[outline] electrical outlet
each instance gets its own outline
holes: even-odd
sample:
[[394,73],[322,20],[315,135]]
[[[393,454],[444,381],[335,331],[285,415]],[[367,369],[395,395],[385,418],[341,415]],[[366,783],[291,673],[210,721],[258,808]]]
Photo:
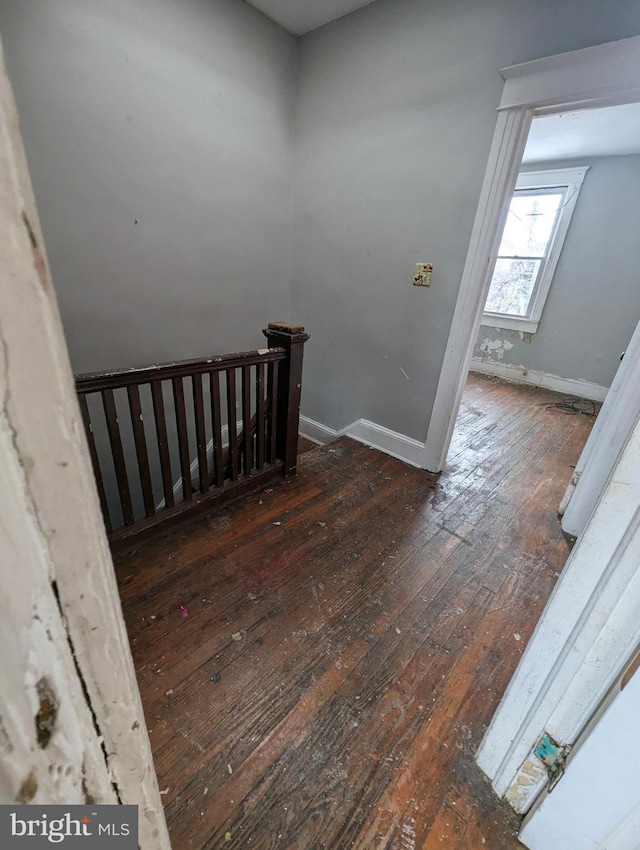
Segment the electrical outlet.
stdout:
[[415,286],[431,286],[432,270],[432,264],[428,263],[418,263],[415,265],[414,280],[413,282]]

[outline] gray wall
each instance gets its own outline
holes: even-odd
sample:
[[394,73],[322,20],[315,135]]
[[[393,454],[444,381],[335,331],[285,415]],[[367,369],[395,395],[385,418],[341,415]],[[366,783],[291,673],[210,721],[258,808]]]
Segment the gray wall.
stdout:
[[[640,155],[546,163],[530,166],[526,170],[590,164],[574,213],[537,332],[527,345],[518,332],[481,326],[473,357],[501,362],[568,378],[583,380],[609,387],[617,369],[621,352],[625,349],[640,318],[640,273],[638,265],[638,227],[640,220]],[[501,346],[487,352],[486,339]],[[504,341],[513,346],[505,351]]]
[[[634,0],[539,0],[535,3],[522,0],[380,0],[301,39],[296,131],[292,315],[314,333],[306,352],[303,413],[337,429],[362,416],[416,439],[425,439],[494,127],[501,89],[500,67],[640,33],[640,5]],[[412,287],[413,266],[417,260],[435,264],[431,289]]]
[[46,242],[74,370],[84,371],[258,347],[266,320],[287,318],[291,269],[291,183],[296,40],[247,5],[233,0],[0,0],[0,26]]
[[[640,33],[640,5],[634,0],[538,0],[381,0],[296,41],[239,0],[0,0],[0,23],[74,369],[82,371],[256,346],[265,321],[286,316],[290,292],[292,317],[312,330],[307,350],[303,412],[337,429],[362,416],[420,440],[425,437],[502,90],[500,66]],[[296,80],[295,255],[291,258],[292,123]],[[415,261],[434,262],[433,286],[428,290],[411,286]]]

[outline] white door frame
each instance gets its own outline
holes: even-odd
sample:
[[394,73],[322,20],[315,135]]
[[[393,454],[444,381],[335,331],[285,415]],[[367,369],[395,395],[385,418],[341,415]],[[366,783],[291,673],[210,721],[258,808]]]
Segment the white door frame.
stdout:
[[444,467],[488,293],[491,275],[510,199],[514,189],[531,121],[534,116],[588,107],[599,107],[640,100],[640,36],[508,67],[501,72],[505,82],[492,144],[437,390],[425,445],[422,465],[430,471],[439,472]]
[[598,416],[577,464],[560,506],[563,530],[576,537],[582,533],[604,486],[630,434],[632,428],[640,413],[640,395],[637,390],[640,385],[640,325],[639,321]]
[[[142,850],[171,850],[138,688],[61,322],[59,317],[18,124],[18,117],[0,46],[0,350],[0,507],[0,576],[2,656],[0,671],[0,803],[119,803],[139,805],[139,843]],[[44,711],[47,740],[37,735],[39,716]]]
[[[548,780],[543,765],[531,754],[544,730],[561,743],[573,743],[640,641],[640,607],[628,589],[639,578],[640,552],[640,456],[628,453],[640,448],[640,426],[636,425],[636,441],[629,440],[586,528],[570,558],[479,750],[478,763],[490,778],[495,790],[521,812],[527,811]],[[485,302],[497,246],[532,116],[574,109],[640,101],[640,36],[531,62],[503,70],[505,86],[440,381],[425,450],[425,467],[438,471],[444,464]]]
[[550,794],[543,795],[523,824],[518,839],[531,850],[590,850],[606,848],[637,850],[640,842],[640,785],[637,781],[637,768],[640,761],[640,737],[637,720],[640,713],[640,674],[636,672],[622,689],[617,691],[611,702],[567,763],[566,774]]
[[498,708],[478,752],[477,760],[500,796],[505,796],[517,811],[526,813],[547,783],[547,776],[542,763],[532,753],[545,731],[559,744],[575,745],[582,731],[615,685],[640,645],[640,451],[640,424],[638,420],[586,527],[572,552]]

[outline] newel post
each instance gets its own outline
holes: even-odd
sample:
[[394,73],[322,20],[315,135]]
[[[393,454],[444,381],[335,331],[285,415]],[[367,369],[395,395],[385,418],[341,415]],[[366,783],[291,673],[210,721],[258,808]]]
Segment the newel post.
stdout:
[[270,324],[263,331],[271,348],[284,347],[287,351],[287,359],[280,363],[278,379],[277,418],[276,427],[276,456],[284,461],[284,477],[290,477],[296,474],[303,358],[304,344],[310,336],[302,326],[291,325],[286,323],[275,322]]

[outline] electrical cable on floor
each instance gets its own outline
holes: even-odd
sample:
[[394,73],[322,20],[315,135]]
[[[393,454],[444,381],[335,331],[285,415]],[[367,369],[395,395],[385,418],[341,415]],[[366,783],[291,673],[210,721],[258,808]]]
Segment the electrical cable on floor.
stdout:
[[596,405],[593,401],[581,398],[565,398],[558,402],[544,405],[546,409],[557,409],[572,415],[580,413],[590,416],[594,416],[597,412]]

